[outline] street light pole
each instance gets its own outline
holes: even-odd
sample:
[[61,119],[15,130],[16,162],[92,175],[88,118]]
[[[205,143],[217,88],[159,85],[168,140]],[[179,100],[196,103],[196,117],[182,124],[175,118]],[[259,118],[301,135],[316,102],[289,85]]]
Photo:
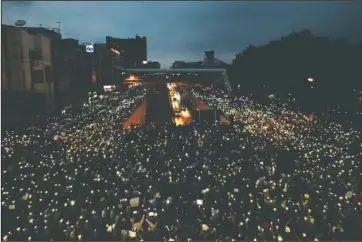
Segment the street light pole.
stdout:
[[46,79],[45,66],[43,60],[42,62],[43,76],[43,80],[46,85],[46,82],[47,84]]
[[100,72],[99,70],[99,80],[100,78],[99,83],[102,87],[102,81],[103,77],[102,79],[103,72],[102,67],[102,55],[100,55],[100,62],[99,66],[100,64],[99,68]]
[[[51,99],[51,88],[50,83],[47,83],[46,76],[46,70],[45,65],[43,60],[42,59],[41,63],[43,71],[43,79],[44,85],[47,85],[48,93],[46,96],[47,98],[46,103],[47,101],[47,105],[49,105],[49,103]],[[48,111],[48,106],[47,108]]]
[[60,34],[60,29],[62,21],[57,21],[58,25],[58,28]]

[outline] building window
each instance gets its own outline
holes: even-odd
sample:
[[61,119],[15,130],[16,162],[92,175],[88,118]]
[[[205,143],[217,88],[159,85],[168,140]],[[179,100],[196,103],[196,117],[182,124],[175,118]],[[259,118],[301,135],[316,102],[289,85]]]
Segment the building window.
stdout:
[[41,60],[42,58],[41,50],[29,50],[29,56],[31,60]]
[[32,70],[32,82],[35,83],[43,83],[44,81],[44,75],[43,71],[38,70],[34,70],[33,72]]

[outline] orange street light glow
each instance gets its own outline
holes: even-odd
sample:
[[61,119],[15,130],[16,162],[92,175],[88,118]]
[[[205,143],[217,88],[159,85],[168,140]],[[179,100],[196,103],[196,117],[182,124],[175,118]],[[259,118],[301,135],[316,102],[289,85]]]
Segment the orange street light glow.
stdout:
[[120,52],[112,48],[111,49],[112,53],[119,55],[120,55]]
[[138,81],[141,80],[137,77],[133,75],[131,75],[126,79],[124,80],[129,81]]

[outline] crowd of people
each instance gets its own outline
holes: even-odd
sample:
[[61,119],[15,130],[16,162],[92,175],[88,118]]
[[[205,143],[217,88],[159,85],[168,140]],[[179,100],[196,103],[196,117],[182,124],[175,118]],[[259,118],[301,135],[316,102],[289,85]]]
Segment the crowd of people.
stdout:
[[191,123],[185,126],[176,126],[172,124],[135,126],[130,129],[121,129],[120,124],[132,113],[147,94],[147,89],[138,84],[123,92],[98,96],[78,113],[65,112],[61,116],[49,120],[45,126],[32,127],[24,132],[6,132],[2,139],[2,240],[85,240],[160,240],[164,241],[199,240],[279,240],[362,240],[362,216],[362,147],[360,133],[351,129],[346,130],[340,125],[304,115],[292,103],[272,98],[269,104],[260,104],[245,97],[229,96],[220,90],[199,86],[191,86],[190,91],[199,99],[228,115],[234,115],[233,125]]

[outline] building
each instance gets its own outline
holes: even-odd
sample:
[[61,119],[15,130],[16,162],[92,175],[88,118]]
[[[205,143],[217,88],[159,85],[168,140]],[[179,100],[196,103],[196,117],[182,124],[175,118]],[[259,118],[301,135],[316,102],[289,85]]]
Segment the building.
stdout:
[[213,50],[209,51],[205,51],[204,54],[204,61],[207,60],[214,60],[215,56],[215,55]]
[[60,34],[46,28],[18,27],[7,25],[2,25],[2,92],[3,110],[9,118],[13,116],[18,121],[23,121],[25,115],[31,117],[38,113],[54,111],[66,105],[73,104],[74,100],[78,102],[81,98],[87,99],[92,71],[91,60],[89,54],[85,51],[84,47],[78,44],[78,40],[68,39],[62,40]]
[[172,63],[171,69],[177,69],[184,68],[184,67],[186,64],[186,62],[184,61],[176,61]]
[[23,28],[6,25],[2,25],[2,81],[3,107],[7,107],[11,106],[13,110],[20,108],[26,112],[37,112],[41,110],[47,110],[54,105],[55,90],[53,66],[52,45],[52,41],[61,39],[61,35],[53,31],[43,28]]
[[201,61],[195,62],[176,61],[172,64],[172,69],[185,69],[192,68],[190,69],[195,68],[202,68],[202,63]]
[[224,62],[216,58],[215,59],[215,54],[213,50],[209,51],[205,51],[204,53],[204,57],[203,64],[202,62],[203,67],[208,68],[227,68],[228,65]]
[[57,106],[62,107],[66,105],[70,105],[77,106],[87,99],[88,93],[91,89],[92,79],[92,65],[93,53],[86,52],[85,45],[80,44],[78,40],[69,38],[60,40],[54,43],[54,56],[56,56],[55,62],[56,84],[56,96]]
[[100,44],[94,44],[94,51],[92,69],[93,70],[92,77],[92,82],[93,86],[97,88],[102,87],[105,85],[109,85],[114,84],[113,80],[112,65],[112,61],[113,55],[112,51],[108,48],[107,44],[103,43],[98,43]]
[[205,51],[204,53],[204,57],[203,61],[191,62],[180,61],[176,61],[172,64],[171,68],[174,69],[183,69],[192,68],[190,69],[199,68],[226,68],[229,66],[226,63],[216,58],[215,59],[215,55],[214,51],[210,50],[212,51]]
[[122,68],[137,68],[141,67],[144,61],[147,61],[147,38],[136,35],[136,37],[134,38],[123,39],[110,37],[111,36],[106,36],[106,43],[108,47],[112,52],[114,56],[113,61],[113,65]]
[[142,69],[159,69],[161,68],[161,64],[159,62],[155,61],[149,61],[142,63],[143,64],[139,67]]

